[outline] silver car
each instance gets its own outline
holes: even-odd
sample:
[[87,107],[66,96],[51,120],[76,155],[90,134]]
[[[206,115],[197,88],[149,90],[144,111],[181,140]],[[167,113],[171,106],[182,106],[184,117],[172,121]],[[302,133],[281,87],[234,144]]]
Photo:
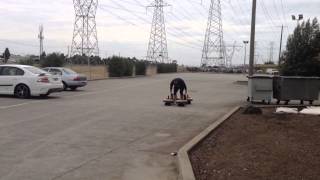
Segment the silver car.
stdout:
[[72,90],[76,90],[77,88],[86,86],[87,84],[87,78],[85,75],[79,74],[76,72],[68,68],[60,67],[47,67],[42,69],[54,75],[61,75],[61,78],[64,86],[64,90],[66,90],[69,88]]

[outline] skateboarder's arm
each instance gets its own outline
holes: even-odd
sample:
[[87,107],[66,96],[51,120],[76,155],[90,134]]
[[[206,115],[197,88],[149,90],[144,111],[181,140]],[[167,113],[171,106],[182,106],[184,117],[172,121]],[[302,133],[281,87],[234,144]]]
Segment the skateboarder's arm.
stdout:
[[170,86],[170,94],[172,92],[174,81],[171,81]]
[[187,86],[185,82],[183,80],[183,86],[187,94]]

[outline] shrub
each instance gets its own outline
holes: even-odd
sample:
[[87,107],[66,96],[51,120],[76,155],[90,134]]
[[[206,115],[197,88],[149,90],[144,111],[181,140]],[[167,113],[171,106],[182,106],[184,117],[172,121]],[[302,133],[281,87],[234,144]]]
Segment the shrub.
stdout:
[[134,61],[132,59],[128,58],[121,57],[115,56],[112,57],[105,60],[107,65],[108,65],[109,69],[109,76],[112,77],[119,77],[128,76],[132,76],[133,72]]
[[63,66],[65,62],[65,58],[64,54],[54,53],[47,55],[40,63],[41,67],[61,67]]
[[158,73],[172,73],[177,72],[177,64],[173,63],[168,64],[164,63],[161,63],[157,64],[157,69]]
[[146,70],[148,62],[144,61],[135,61],[135,65],[136,75],[144,75],[146,74]]
[[32,66],[36,63],[34,61],[30,56],[29,58],[25,58],[19,61],[19,64],[25,65],[29,65]]

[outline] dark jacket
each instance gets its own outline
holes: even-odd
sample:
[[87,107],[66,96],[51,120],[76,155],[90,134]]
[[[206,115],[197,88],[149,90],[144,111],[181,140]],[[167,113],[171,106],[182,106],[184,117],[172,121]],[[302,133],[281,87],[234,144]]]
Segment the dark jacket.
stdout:
[[176,78],[172,80],[170,84],[170,91],[172,91],[173,87],[181,89],[183,89],[187,90],[187,87],[183,79],[179,78]]

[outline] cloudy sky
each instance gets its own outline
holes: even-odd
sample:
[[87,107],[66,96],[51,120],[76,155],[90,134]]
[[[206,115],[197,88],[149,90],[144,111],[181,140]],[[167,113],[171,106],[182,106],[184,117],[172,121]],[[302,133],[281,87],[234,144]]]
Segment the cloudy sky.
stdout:
[[[45,49],[46,53],[55,52],[67,53],[72,40],[74,16],[73,0],[0,0],[0,20],[1,24],[0,33],[0,50],[9,47],[12,53],[24,55],[29,54],[37,54],[39,43],[37,37],[39,24],[43,24],[45,31]],[[152,3],[152,0],[99,0],[99,6],[96,17],[100,51],[100,56],[104,57],[119,53],[123,56],[134,56],[140,58],[144,58],[146,54],[152,15],[152,9],[145,8]],[[206,26],[210,0],[167,0],[166,2],[171,5],[165,9],[166,29],[167,27],[168,49],[170,58],[178,60],[179,64],[192,65],[199,65],[201,60],[201,54]],[[291,15],[303,13],[305,18],[319,17],[320,13],[320,0],[257,0],[257,26],[256,35],[257,47],[256,59],[261,63],[270,59],[270,46],[274,43],[274,52],[273,59],[277,60],[279,44],[281,25],[285,25],[284,36],[284,46],[287,37],[292,31],[294,27],[297,23],[291,20]],[[249,40],[250,28],[251,6],[252,0],[221,0],[223,21],[224,39],[227,45],[231,45],[236,42],[237,46],[233,60],[233,64],[239,64],[243,63],[244,55],[243,40]]]

